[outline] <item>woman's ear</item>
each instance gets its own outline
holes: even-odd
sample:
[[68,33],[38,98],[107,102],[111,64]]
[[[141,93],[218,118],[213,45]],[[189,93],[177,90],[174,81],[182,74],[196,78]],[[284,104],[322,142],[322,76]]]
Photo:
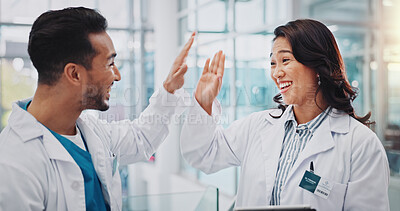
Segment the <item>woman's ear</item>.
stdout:
[[74,63],[69,63],[65,65],[64,70],[64,75],[69,82],[75,84],[79,84],[82,82],[81,67],[78,65]]

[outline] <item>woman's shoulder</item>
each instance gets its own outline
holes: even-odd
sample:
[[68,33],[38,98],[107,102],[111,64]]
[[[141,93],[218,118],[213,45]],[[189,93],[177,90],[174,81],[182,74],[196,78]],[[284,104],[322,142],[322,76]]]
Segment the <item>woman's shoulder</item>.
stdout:
[[369,127],[360,122],[354,118],[350,116],[350,125],[349,132],[353,141],[352,145],[354,150],[368,149],[374,151],[378,150],[384,152],[383,146],[381,141],[373,130]]
[[332,131],[335,132],[345,134],[349,134],[354,138],[364,138],[368,137],[372,138],[376,137],[376,135],[372,130],[372,129],[367,126],[348,114],[342,111],[336,109],[332,109],[331,113],[329,114],[330,118],[330,126]]
[[349,131],[350,131],[355,134],[354,135],[362,137],[369,137],[373,138],[377,137],[374,131],[370,127],[374,125],[368,126],[362,123],[356,119],[352,117],[349,117],[350,121],[349,122]]

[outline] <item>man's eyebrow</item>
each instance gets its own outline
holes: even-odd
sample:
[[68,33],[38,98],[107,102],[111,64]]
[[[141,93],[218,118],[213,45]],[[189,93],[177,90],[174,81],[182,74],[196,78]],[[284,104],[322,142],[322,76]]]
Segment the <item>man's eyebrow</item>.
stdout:
[[[281,50],[277,52],[277,54],[282,53],[289,53],[293,54],[293,52],[289,50]],[[272,57],[273,53],[270,53],[270,59]]]
[[117,55],[118,54],[114,53],[112,55],[107,58],[110,59],[111,59],[116,57]]

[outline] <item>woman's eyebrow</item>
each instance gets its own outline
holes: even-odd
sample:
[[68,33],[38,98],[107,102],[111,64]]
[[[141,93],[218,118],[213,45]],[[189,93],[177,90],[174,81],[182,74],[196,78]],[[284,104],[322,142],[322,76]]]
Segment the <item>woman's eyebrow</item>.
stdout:
[[[281,50],[277,52],[277,54],[282,53],[289,53],[293,54],[292,51],[288,50]],[[273,54],[271,51],[270,58],[271,58]]]

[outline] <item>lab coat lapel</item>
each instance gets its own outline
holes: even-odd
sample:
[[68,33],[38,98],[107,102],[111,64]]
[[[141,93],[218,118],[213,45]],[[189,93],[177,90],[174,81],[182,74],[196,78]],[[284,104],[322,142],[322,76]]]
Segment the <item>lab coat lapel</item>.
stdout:
[[[332,136],[331,127],[330,129],[329,121],[325,121],[328,119],[324,120],[319,127],[320,128],[317,128],[312,137],[306,145],[303,151],[299,153],[298,159],[297,160],[292,168],[292,170],[296,170],[301,164],[304,160],[314,155],[319,153],[324,152],[334,147],[334,142]],[[291,174],[289,173],[288,178]]]
[[347,133],[349,130],[349,116],[338,110],[332,108],[332,112],[328,116],[314,132],[313,136],[310,140],[306,145],[304,149],[299,155],[290,172],[289,172],[287,180],[289,180],[292,175],[296,172],[302,163],[310,157],[317,154],[325,152],[335,147],[335,143],[333,139],[333,133]]
[[[264,167],[266,178],[266,193],[272,193],[272,190],[275,179],[279,159],[282,147],[285,131],[284,123],[287,118],[287,111],[279,118],[275,118],[271,117],[269,113],[267,114],[266,119],[272,126],[260,131],[260,136],[262,140],[262,155],[265,162],[265,169]],[[271,114],[275,116],[279,116],[281,111],[276,112],[271,112]],[[269,202],[270,198],[268,198],[265,200]],[[288,111],[289,107],[285,110]]]
[[109,197],[109,192],[111,187],[108,187],[109,184],[111,184],[111,178],[109,174],[110,170],[108,168],[107,170],[106,160],[105,160],[107,156],[106,156],[103,145],[102,141],[99,138],[87,124],[80,118],[78,118],[77,123],[78,126],[86,142],[89,152],[91,155],[92,161],[97,174],[105,192],[105,198],[108,199]]
[[43,144],[48,154],[50,159],[65,161],[73,163],[77,165],[73,158],[65,148],[60,142],[47,128],[43,127],[44,129]]

